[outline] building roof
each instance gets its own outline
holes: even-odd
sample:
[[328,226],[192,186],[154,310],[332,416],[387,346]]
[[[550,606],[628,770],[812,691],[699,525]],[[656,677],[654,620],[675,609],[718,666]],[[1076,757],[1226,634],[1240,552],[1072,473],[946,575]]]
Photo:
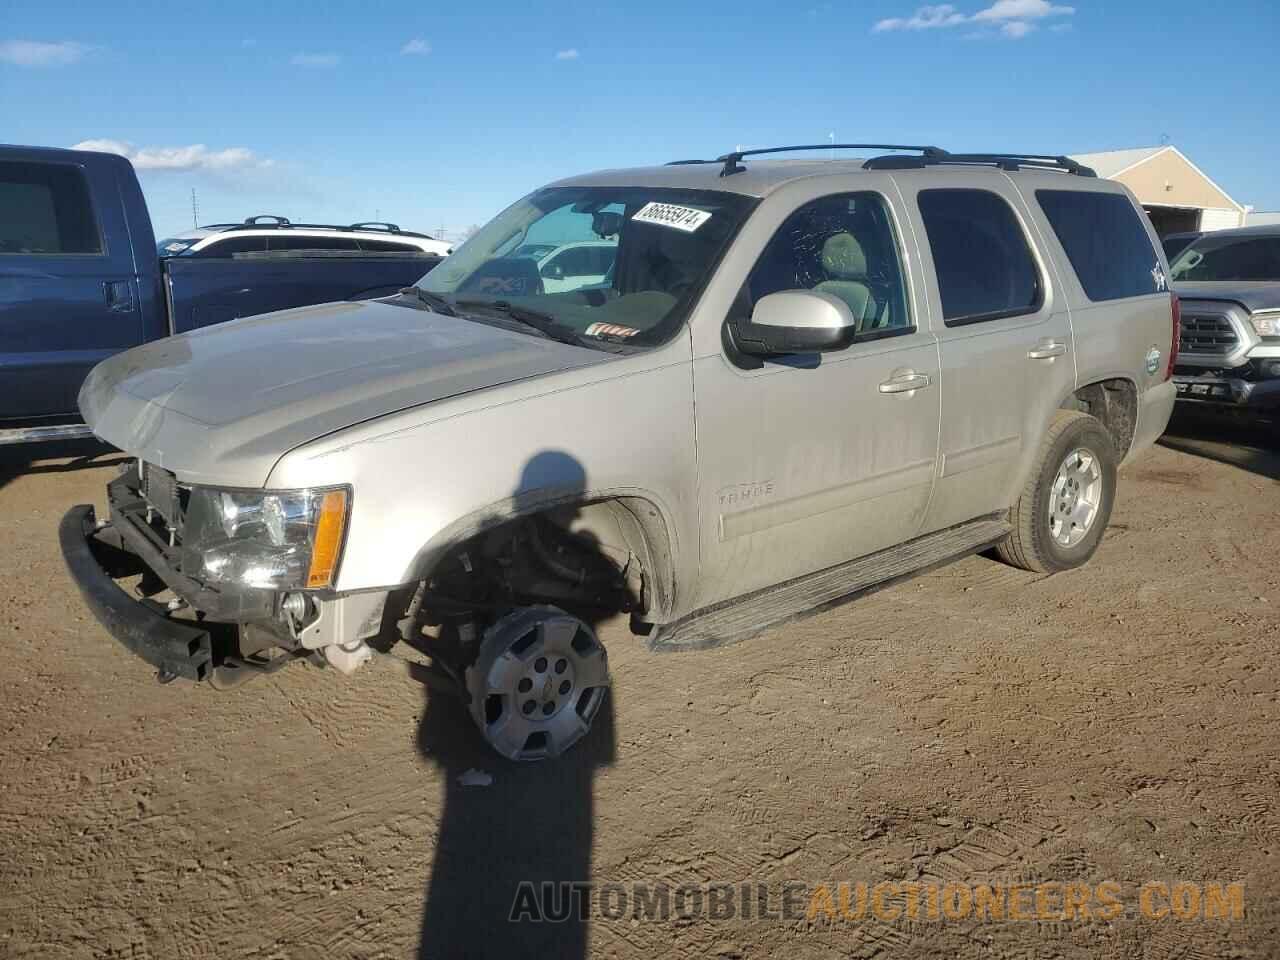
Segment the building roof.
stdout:
[[[1160,146],[1071,155],[1072,159],[1093,169],[1099,177],[1114,179],[1162,155],[1170,154],[1188,168],[1232,207],[1243,214],[1246,208],[1233,198],[1175,146],[1169,144]],[[1156,202],[1150,198],[1141,196],[1142,189],[1129,181],[1128,186],[1138,193],[1140,202]]]
[[1155,156],[1170,147],[1166,146],[1156,146],[1092,153],[1071,154],[1071,159],[1091,168],[1101,177],[1111,178],[1124,171]]

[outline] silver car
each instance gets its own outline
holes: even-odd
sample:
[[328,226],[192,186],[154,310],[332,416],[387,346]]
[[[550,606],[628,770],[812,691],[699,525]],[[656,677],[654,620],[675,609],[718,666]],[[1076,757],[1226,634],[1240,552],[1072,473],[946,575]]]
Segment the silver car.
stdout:
[[[413,287],[382,301],[322,305],[236,321],[134,349],[97,366],[79,396],[84,418],[98,436],[137,459],[108,489],[110,520],[75,506],[61,524],[62,549],[87,603],[105,628],[168,679],[186,678],[225,687],[303,658],[348,672],[399,643],[429,656],[432,678],[461,695],[485,740],[507,758],[553,757],[582,737],[608,691],[607,656],[594,628],[602,617],[624,612],[652,649],[693,649],[736,639],[937,564],[993,546],[1006,561],[1034,571],[1058,572],[1088,561],[1107,526],[1120,466],[1161,435],[1173,406],[1177,311],[1158,240],[1129,192],[1062,157],[951,154],[936,148],[893,148],[864,160],[767,160],[748,150],[709,161],[587,174],[543,187],[506,209]],[[529,244],[615,243],[609,277],[546,291],[535,259],[513,253]],[[130,597],[117,581],[141,575]]]

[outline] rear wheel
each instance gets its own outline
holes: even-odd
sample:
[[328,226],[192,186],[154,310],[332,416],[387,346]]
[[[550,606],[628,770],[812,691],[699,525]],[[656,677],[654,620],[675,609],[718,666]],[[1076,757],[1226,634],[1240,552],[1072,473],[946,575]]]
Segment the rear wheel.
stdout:
[[523,607],[497,621],[485,631],[475,663],[466,669],[466,685],[471,715],[489,744],[500,754],[514,760],[536,760],[558,756],[585,736],[607,693],[609,680],[606,651],[589,624],[554,606]]
[[1042,444],[1031,476],[1009,515],[1014,530],[996,548],[1000,557],[1010,564],[1035,572],[1053,573],[1082,565],[1094,554],[1108,523],[1116,486],[1117,455],[1112,437],[1097,419],[1077,411],[1059,411],[1055,417]]

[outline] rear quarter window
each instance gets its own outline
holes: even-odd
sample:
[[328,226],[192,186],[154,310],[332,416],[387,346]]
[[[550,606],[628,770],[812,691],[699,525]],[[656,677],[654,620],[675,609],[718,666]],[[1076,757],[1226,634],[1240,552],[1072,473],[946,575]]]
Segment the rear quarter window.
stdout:
[[0,254],[40,255],[102,254],[101,236],[93,212],[86,183],[80,169],[68,164],[5,162],[0,164]]
[[1088,298],[1095,302],[1149,295],[1166,290],[1166,280],[1146,230],[1132,202],[1123,194],[1062,190],[1037,190],[1036,198],[1063,248]]

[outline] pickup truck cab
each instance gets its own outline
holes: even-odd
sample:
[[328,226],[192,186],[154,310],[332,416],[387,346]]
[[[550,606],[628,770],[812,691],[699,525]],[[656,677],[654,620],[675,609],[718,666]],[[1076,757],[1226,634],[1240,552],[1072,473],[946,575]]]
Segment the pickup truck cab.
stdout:
[[[1120,466],[1162,434],[1172,409],[1176,311],[1158,241],[1131,193],[1065,158],[951,154],[933,147],[861,160],[772,162],[741,151],[712,161],[592,173],[554,183],[513,204],[401,296],[288,311],[163,340],[102,362],[83,387],[79,403],[95,433],[136,457],[136,465],[108,486],[111,516],[98,521],[91,506],[72,507],[61,524],[62,551],[88,605],[111,634],[169,678],[229,684],[300,659],[349,671],[400,641],[430,656],[436,679],[463,697],[482,736],[502,756],[523,760],[558,755],[586,732],[610,684],[605,650],[594,627],[602,615],[621,610],[653,649],[693,649],[737,639],[939,563],[993,546],[1007,562],[1050,574],[1086,563],[1106,530]],[[534,259],[510,255],[553,225],[559,243],[617,237],[611,282],[547,292]],[[141,601],[115,585],[140,574]]]
[[[0,443],[88,434],[80,421],[75,398],[90,368],[108,356],[170,335],[235,318],[309,304],[387,294],[420,278],[441,258],[417,251],[395,253],[298,251],[233,258],[159,258],[150,218],[133,168],[126,158],[110,154],[30,147],[0,146],[0,375]],[[378,232],[374,239],[392,239]]]

